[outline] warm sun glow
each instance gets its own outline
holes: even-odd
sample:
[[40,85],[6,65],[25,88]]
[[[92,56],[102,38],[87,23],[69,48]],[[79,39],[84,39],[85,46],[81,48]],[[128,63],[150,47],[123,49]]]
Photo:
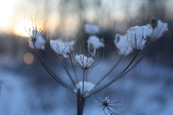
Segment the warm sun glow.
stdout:
[[45,24],[36,24],[30,21],[25,20],[23,21],[22,21],[16,24],[15,29],[14,27],[14,32],[17,36],[18,35],[26,37],[30,37],[31,35],[29,34],[31,34],[30,30],[31,30],[36,27],[37,27],[38,31],[39,30],[41,29],[42,31],[42,29],[44,25]]
[[33,54],[28,52],[27,54],[26,52],[23,58],[23,59],[26,65],[27,64],[29,65],[33,63],[34,59],[34,58]]
[[17,24],[16,25],[14,31],[15,34],[22,36],[29,37],[30,36],[29,33],[29,27],[31,30],[32,26],[32,22],[27,21],[23,22],[22,21]]

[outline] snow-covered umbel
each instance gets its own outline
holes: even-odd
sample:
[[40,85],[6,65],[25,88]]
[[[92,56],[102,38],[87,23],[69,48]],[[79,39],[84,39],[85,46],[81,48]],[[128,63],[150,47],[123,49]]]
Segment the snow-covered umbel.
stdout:
[[39,31],[35,28],[34,30],[33,28],[31,35],[29,39],[28,38],[29,46],[33,49],[34,49],[34,45],[35,43],[35,48],[40,49],[44,50],[43,49],[45,48],[44,44],[45,46],[45,41],[41,35],[41,31]]
[[104,47],[104,43],[102,43],[102,41],[96,36],[90,36],[87,41],[88,44],[92,43],[96,49],[102,47]]
[[90,24],[85,24],[84,29],[85,27],[85,32],[89,34],[93,34],[91,35],[99,33],[99,29],[98,26]]
[[69,42],[65,42],[60,40],[50,40],[50,43],[51,47],[57,54],[66,58],[68,57],[68,52],[69,54],[71,50],[73,50],[74,41]]
[[127,39],[129,43],[132,48],[133,49],[137,51],[141,51],[146,45],[149,38],[151,36],[152,30],[146,26],[133,26],[135,27],[131,27],[127,32]]
[[114,43],[117,48],[118,48],[118,52],[121,56],[122,55],[126,56],[130,54],[133,50],[129,44],[127,39],[127,35],[121,35],[117,34],[116,33]]
[[154,41],[158,39],[163,36],[163,32],[164,34],[167,30],[168,32],[168,24],[161,21],[162,20],[158,20],[154,19],[158,22],[156,22],[156,26],[154,27],[150,24],[146,25],[153,30],[152,34],[151,35],[151,40]]
[[[96,85],[90,82],[84,81],[84,94],[86,95],[91,91],[92,91],[95,86]],[[83,83],[81,80],[80,82],[76,84],[76,87],[77,89],[74,90],[76,93],[78,88],[79,90],[80,88],[80,90],[82,93]]]
[[81,54],[80,55],[76,55],[75,58],[75,60],[79,65],[82,69],[88,69],[90,67],[94,64],[94,59],[90,57],[91,58],[84,56],[86,55]]

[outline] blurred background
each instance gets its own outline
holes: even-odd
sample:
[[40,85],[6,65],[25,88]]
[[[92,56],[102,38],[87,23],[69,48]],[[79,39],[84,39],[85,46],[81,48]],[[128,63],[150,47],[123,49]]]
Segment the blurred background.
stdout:
[[[173,111],[173,44],[172,46],[173,40],[173,0],[91,0],[0,0],[0,83],[0,115],[76,115],[76,97],[66,90],[53,80],[41,65],[34,51],[28,47],[28,35],[25,28],[31,28],[34,22],[36,23],[38,28],[42,29],[44,32],[43,36],[47,41],[45,50],[41,50],[40,54],[43,59],[56,74],[62,77],[62,79],[72,86],[56,55],[50,48],[49,41],[51,39],[79,40],[78,42],[85,40],[88,36],[84,31],[84,23],[97,24],[101,32],[97,36],[104,38],[105,44],[106,46],[104,60],[88,73],[90,81],[94,83],[103,75],[105,71],[108,71],[119,56],[113,43],[113,40],[116,33],[125,34],[129,27],[137,25],[144,25],[149,23],[151,18],[155,17],[162,20],[163,22],[167,22],[169,30],[156,42],[154,44],[146,56],[134,69],[124,77],[106,89],[113,92],[117,91],[113,99],[116,101],[121,101],[120,105],[124,107],[113,111],[122,115],[172,115]],[[92,97],[87,100],[84,112],[84,115],[104,115],[102,107],[98,107],[102,104]],[[128,63],[133,56],[133,53],[122,61],[120,65],[115,71],[111,73],[110,77],[104,81],[105,83],[119,73]],[[96,95],[100,100],[105,91],[103,91]],[[81,76],[81,69],[75,64],[79,76]],[[67,59],[66,64],[71,73],[72,72]],[[78,44],[76,44],[76,48],[79,48]]]

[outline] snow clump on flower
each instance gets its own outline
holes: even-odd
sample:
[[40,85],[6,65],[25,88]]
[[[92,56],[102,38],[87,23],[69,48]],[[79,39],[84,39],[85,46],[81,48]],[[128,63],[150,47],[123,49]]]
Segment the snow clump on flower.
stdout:
[[167,30],[168,32],[168,24],[161,21],[162,20],[152,19],[151,22],[152,23],[147,25],[151,30],[152,28],[153,33],[152,31],[151,40],[153,41],[157,40],[164,35],[162,34],[165,33]]
[[92,58],[86,57],[85,55],[81,54],[80,55],[76,55],[75,58],[75,60],[79,65],[82,69],[87,69],[93,65],[94,63],[94,59]]
[[85,24],[84,29],[85,27],[85,32],[89,34],[93,34],[91,35],[95,34],[98,34],[99,33],[99,29],[98,26],[90,24]]
[[[86,94],[93,90],[93,89],[95,86],[96,85],[90,82],[84,81],[84,94]],[[80,88],[81,93],[82,92],[83,84],[83,82],[81,81],[77,83],[76,86],[77,89],[74,90],[76,93],[78,88],[79,90]]]
[[131,27],[127,32],[127,39],[129,43],[133,50],[137,51],[141,51],[146,45],[149,38],[150,38],[152,31],[151,29],[146,26],[133,26],[135,27]]
[[118,48],[118,52],[121,56],[122,55],[126,56],[130,54],[133,50],[129,44],[127,39],[127,35],[121,35],[117,34],[116,33],[114,43],[117,48]]
[[69,54],[71,50],[73,50],[74,41],[69,42],[65,42],[61,40],[50,40],[50,43],[51,47],[57,54],[66,58],[68,57],[68,52]]

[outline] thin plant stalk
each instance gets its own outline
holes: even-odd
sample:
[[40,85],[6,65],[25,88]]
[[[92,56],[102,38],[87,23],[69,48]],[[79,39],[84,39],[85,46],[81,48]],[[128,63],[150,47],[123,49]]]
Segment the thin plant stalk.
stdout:
[[74,72],[77,84],[79,82],[78,78],[75,67],[74,66],[71,55],[70,53],[69,58],[70,56],[70,60],[72,67],[72,68]]
[[66,89],[73,93],[74,95],[73,89],[72,89],[65,83],[56,75],[50,70],[52,69],[48,69],[50,68],[44,63],[39,55],[38,51],[35,47],[35,43],[34,46],[34,47],[38,58],[40,62],[44,68],[52,78],[56,81],[62,86]]
[[67,69],[64,63],[63,59],[60,59],[60,61],[63,67],[71,81],[74,86],[76,87],[76,85],[71,75]]
[[119,59],[109,71],[96,83],[95,87],[97,87],[107,76],[108,78],[108,74],[109,76],[111,72],[116,68],[123,58],[123,57],[122,55]]
[[111,81],[102,87],[95,91],[89,95],[84,98],[86,98],[96,93],[97,93],[105,88],[109,86],[117,80],[124,76],[124,74],[123,74],[130,66],[134,61],[136,58],[138,54],[139,53],[136,53],[132,60],[130,62],[122,72],[116,77]]
[[85,74],[85,69],[83,69],[83,81],[82,92],[84,95],[84,86]]

